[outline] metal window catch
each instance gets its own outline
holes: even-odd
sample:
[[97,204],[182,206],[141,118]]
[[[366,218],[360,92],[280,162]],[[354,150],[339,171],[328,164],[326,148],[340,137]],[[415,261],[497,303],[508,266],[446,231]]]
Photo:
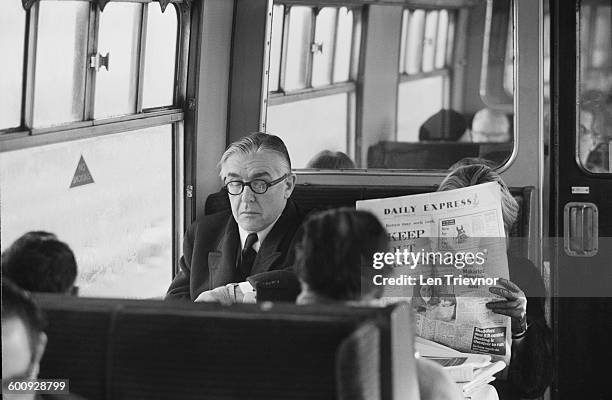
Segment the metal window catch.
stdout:
[[90,56],[90,68],[95,68],[97,72],[98,71],[99,71],[101,67],[105,67],[108,72],[109,68],[109,55],[108,51],[104,57],[100,54]]
[[323,43],[320,43],[314,42],[312,43],[311,44],[310,50],[313,54],[318,53],[322,53],[323,51]]

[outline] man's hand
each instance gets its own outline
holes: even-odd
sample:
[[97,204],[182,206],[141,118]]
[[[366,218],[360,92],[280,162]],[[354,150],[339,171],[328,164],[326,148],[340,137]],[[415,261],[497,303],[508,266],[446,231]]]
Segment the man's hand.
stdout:
[[521,334],[527,330],[526,312],[527,310],[527,300],[523,291],[515,284],[507,279],[499,278],[498,282],[501,287],[490,287],[489,290],[492,293],[506,298],[507,300],[493,301],[486,304],[487,308],[498,314],[506,315],[511,317],[511,329],[513,335]]
[[196,299],[195,302],[218,302],[224,305],[229,305],[237,303],[256,303],[256,297],[255,292],[249,282],[242,282],[240,283],[231,283],[224,286],[221,286],[214,289],[202,292]]
[[229,285],[225,286],[221,286],[214,289],[202,292],[195,300],[195,302],[218,302],[224,305],[229,305],[235,303],[234,299],[231,292],[232,290],[227,288]]

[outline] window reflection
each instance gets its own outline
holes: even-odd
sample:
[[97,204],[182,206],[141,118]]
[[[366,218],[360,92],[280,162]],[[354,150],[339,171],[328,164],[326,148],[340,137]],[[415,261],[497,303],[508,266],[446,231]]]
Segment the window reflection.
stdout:
[[331,83],[331,73],[333,62],[335,26],[336,22],[337,9],[327,7],[320,10],[316,18],[316,27],[314,40],[312,82],[313,87],[326,85]]
[[307,83],[307,66],[310,49],[310,35],[312,20],[312,9],[308,7],[296,6],[290,8],[289,30],[285,80],[283,90],[291,90],[305,88]]
[[[358,47],[353,45],[353,12],[344,7],[338,10],[338,20],[336,41],[335,45],[334,78],[333,76],[334,83],[347,81],[350,79],[351,55],[351,49]],[[358,53],[357,48],[353,52]]]
[[268,108],[268,120],[267,131],[281,137],[288,147],[293,168],[305,168],[309,160],[317,153],[322,150],[340,151],[348,153],[348,140],[354,133],[348,122],[349,110],[349,98],[350,94],[345,93],[336,95],[272,106]]
[[284,23],[284,6],[280,5],[274,5],[273,9],[272,24],[272,32],[275,33],[279,32],[282,34],[272,34],[270,49],[269,76],[269,80],[268,83],[270,92],[274,92],[279,90],[279,84],[281,65],[282,43],[282,35]]
[[581,4],[580,13],[579,76],[578,112],[576,135],[576,151],[579,163],[587,170],[594,173],[612,173],[611,151],[612,147],[612,73],[611,24],[612,6],[593,0],[583,0]]
[[[384,168],[445,169],[464,156],[483,157],[500,164],[509,159],[513,149],[513,110],[512,99],[514,88],[514,58],[512,9],[510,0],[488,2],[484,0],[446,8],[384,3],[362,13],[358,7],[352,9],[320,6],[302,1],[299,6],[277,0],[272,23],[270,78],[266,128],[284,138],[296,154],[295,168],[303,168],[310,157],[322,150],[347,152],[358,168]],[[436,163],[404,163],[400,160],[426,160],[415,156],[424,153],[435,155]],[[348,93],[348,101],[341,106],[330,99],[339,92]],[[275,15],[283,12],[283,7],[292,7],[288,17],[285,13],[284,23]],[[367,54],[358,55],[357,46],[363,44]],[[373,110],[371,105],[379,102],[386,110]],[[360,38],[360,20],[368,28]],[[330,97],[329,109],[323,109],[324,97]],[[378,56],[379,49],[386,49],[388,59]],[[388,71],[390,60],[398,67],[394,71]],[[335,46],[325,46],[335,37]],[[448,117],[459,123],[446,124]],[[358,109],[367,103],[370,109]],[[378,57],[367,57],[371,51]],[[486,5],[494,3],[495,10]],[[389,105],[395,113],[388,113]],[[276,85],[278,74],[281,84]],[[333,79],[329,79],[331,66]],[[393,7],[392,12],[384,7]]]

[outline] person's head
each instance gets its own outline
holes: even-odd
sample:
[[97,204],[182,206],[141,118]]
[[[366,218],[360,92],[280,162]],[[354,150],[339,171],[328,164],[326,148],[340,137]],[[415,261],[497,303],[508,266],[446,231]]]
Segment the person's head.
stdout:
[[507,117],[503,112],[489,108],[485,108],[478,111],[474,116],[472,123],[472,142],[506,142],[510,141],[510,125]]
[[36,292],[72,293],[76,290],[74,285],[77,274],[77,264],[73,253],[67,244],[59,240],[54,234],[42,231],[35,231],[24,234],[2,253],[2,275],[10,279],[19,286],[29,291]]
[[9,379],[21,379],[36,378],[38,374],[40,361],[44,353],[47,341],[44,331],[46,321],[41,311],[32,300],[27,292],[18,287],[7,279],[2,279],[2,314],[1,318],[2,354],[2,376],[3,384]]
[[500,185],[501,191],[501,204],[502,214],[506,235],[509,235],[512,227],[518,218],[519,206],[515,198],[513,197],[508,188],[499,175],[488,166],[480,164],[474,164],[460,167],[455,169],[449,173],[439,186],[438,191],[443,191],[457,189],[489,182],[496,182]]
[[[220,163],[220,175],[228,192],[233,216],[240,227],[249,232],[258,232],[270,226],[281,214],[294,188],[296,177],[291,171],[291,164],[288,152],[284,143],[279,137],[263,133],[254,133],[231,144],[222,156]],[[251,187],[244,185],[244,182],[251,183]]]
[[599,143],[608,141],[612,139],[612,116],[607,107],[604,93],[598,90],[590,90],[583,93],[580,100],[578,150],[581,163],[586,166],[589,154]]
[[492,169],[494,169],[497,165],[496,163],[490,160],[478,157],[466,157],[461,159],[448,168],[452,171],[460,167],[472,165],[484,165]]
[[448,109],[442,109],[430,117],[423,123],[419,129],[419,141],[458,141],[465,133],[467,126],[464,116],[456,111]]
[[328,150],[323,150],[315,155],[307,164],[306,168],[334,169],[351,169],[356,167],[350,157],[344,153],[339,151],[335,152]]
[[364,299],[375,290],[369,275],[373,273],[372,262],[374,253],[386,251],[388,242],[387,232],[375,216],[369,212],[344,208],[321,212],[313,215],[304,223],[304,230],[301,242],[297,245],[296,259],[297,273],[303,287],[303,291],[309,291],[321,297],[336,301],[351,301]]

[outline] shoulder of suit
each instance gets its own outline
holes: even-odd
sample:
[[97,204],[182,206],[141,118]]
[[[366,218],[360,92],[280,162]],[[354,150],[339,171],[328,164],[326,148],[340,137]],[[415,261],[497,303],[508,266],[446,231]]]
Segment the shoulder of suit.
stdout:
[[228,219],[232,217],[231,210],[226,210],[216,213],[202,216],[198,218],[190,225],[189,229],[192,230],[198,229],[200,227],[209,227],[219,225],[223,225],[224,226]]

